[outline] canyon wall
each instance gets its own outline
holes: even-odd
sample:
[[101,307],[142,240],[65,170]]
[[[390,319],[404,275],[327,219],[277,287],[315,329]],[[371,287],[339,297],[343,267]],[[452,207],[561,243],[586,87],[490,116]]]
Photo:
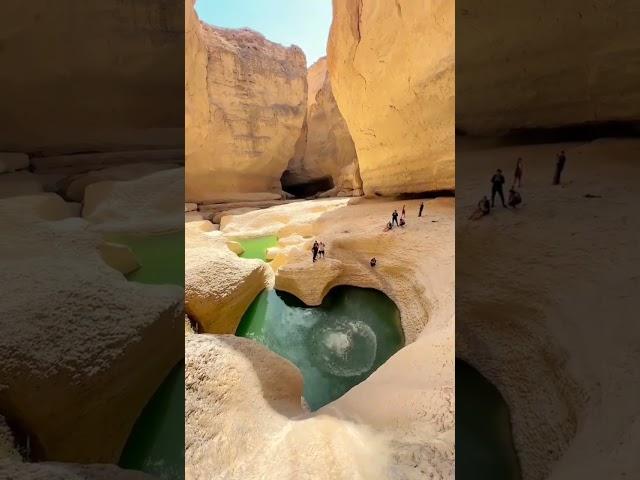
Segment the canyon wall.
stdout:
[[295,145],[301,133],[306,113],[307,70],[304,52],[297,46],[285,47],[267,40],[261,34],[247,29],[235,30],[217,28],[200,22],[194,10],[193,1],[186,4],[185,113],[186,142],[186,200],[190,202],[207,202],[226,193],[281,193],[280,177],[294,154]]
[[629,0],[617,1],[614,8],[607,2],[592,0],[577,5],[570,1],[540,2],[529,0],[524,2],[460,0],[456,4],[456,26],[459,34],[457,40],[457,95],[456,128],[470,134],[491,135],[505,133],[512,129],[533,128],[551,128],[596,122],[637,121],[640,116],[640,92],[636,82],[640,69],[640,44],[637,26],[638,15],[637,3]]
[[327,193],[349,196],[362,194],[362,186],[355,147],[346,123],[339,110],[332,92],[331,83],[327,70],[327,60],[324,56],[309,68],[307,77],[308,89],[306,121],[299,148],[299,153],[292,159],[283,178],[283,187],[286,191],[288,185],[296,185],[329,179],[334,187]]
[[454,159],[454,3],[447,0],[424,1],[420,0],[368,0],[333,0],[334,15],[328,45],[328,64],[334,96],[349,128],[356,148],[365,194],[391,195],[408,192],[421,192],[455,188]]
[[164,146],[181,146],[184,140],[183,123],[183,76],[184,24],[180,8],[171,0],[144,0],[133,2],[114,0],[87,2],[76,0],[61,0],[57,2],[8,0],[3,2],[0,20],[0,89],[3,99],[0,103],[0,151],[53,154],[86,151],[120,150]]

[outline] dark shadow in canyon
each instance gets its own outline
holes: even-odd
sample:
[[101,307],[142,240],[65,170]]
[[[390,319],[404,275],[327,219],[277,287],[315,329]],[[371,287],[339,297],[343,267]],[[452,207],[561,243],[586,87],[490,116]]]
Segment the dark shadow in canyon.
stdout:
[[327,176],[303,182],[296,181],[288,170],[285,170],[281,178],[283,190],[297,198],[309,198],[334,188],[334,183],[331,176]]

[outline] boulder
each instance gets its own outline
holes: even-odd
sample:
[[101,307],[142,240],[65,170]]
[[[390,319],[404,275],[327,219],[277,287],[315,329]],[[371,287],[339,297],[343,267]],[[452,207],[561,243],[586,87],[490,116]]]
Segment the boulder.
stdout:
[[333,94],[354,141],[365,195],[391,195],[409,192],[423,192],[455,188],[454,161],[455,84],[454,77],[454,3],[448,0],[425,1],[421,0],[333,0],[334,14],[328,45],[328,66]]
[[198,322],[204,332],[213,333],[234,333],[246,309],[253,300],[268,284],[270,275],[267,265],[263,261],[243,259],[228,248],[227,241],[216,231],[206,233],[194,228],[187,228],[185,232],[185,303],[186,311],[190,318]]
[[134,180],[124,181],[105,181],[91,184],[86,188],[84,202],[83,217],[88,220],[95,230],[110,231],[132,231],[138,233],[162,232],[182,229],[184,222],[183,213],[179,207],[183,202],[184,188],[184,168],[164,170]]

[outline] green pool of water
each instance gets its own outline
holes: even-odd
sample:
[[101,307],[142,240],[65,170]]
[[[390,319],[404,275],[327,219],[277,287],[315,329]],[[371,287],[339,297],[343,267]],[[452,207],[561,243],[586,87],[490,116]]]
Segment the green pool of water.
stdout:
[[128,275],[128,280],[150,284],[172,284],[184,286],[184,231],[172,232],[172,233],[143,236],[137,235],[117,235],[107,238],[112,242],[128,245],[133,251],[141,265],[139,269]]
[[307,307],[294,296],[273,290],[264,290],[253,302],[241,320],[236,335],[254,339],[262,343],[273,351],[288,359],[300,369],[304,378],[304,397],[311,409],[315,410],[343,395],[351,388],[364,380],[392,355],[405,344],[397,307],[385,294],[375,290],[344,286],[332,289],[319,307]]
[[[155,393],[136,421],[120,459],[120,466],[131,469],[140,470],[166,480],[184,480],[184,364],[182,360],[170,373]],[[166,234],[145,236],[125,235],[111,236],[108,241],[129,245],[142,267],[128,276],[128,280],[150,284],[171,284],[184,286],[184,231],[179,231]]]
[[245,239],[239,239],[237,240],[244,249],[244,253],[240,255],[243,258],[257,259],[266,260],[266,252],[268,248],[276,246],[278,240],[277,236],[273,235],[269,236]]
[[497,389],[475,369],[461,360],[456,360],[456,479],[467,480],[519,480],[521,476],[517,455],[513,444],[510,417],[508,406]]

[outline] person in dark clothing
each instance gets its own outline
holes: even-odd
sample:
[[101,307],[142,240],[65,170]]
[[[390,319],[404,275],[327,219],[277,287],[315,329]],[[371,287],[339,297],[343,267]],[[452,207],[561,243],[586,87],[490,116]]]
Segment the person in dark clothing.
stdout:
[[385,232],[388,231],[392,230],[393,227],[391,222],[388,222],[384,230]]
[[375,257],[373,257],[370,261],[370,263],[371,267],[375,267],[377,263],[377,261]]
[[518,192],[513,188],[512,187],[509,191],[508,204],[510,207],[514,208],[519,204],[523,201],[522,200],[520,193]]
[[404,218],[401,218],[400,221],[399,225],[400,227],[404,227],[406,224],[406,222]]
[[399,225],[398,220],[398,214],[397,210],[394,210],[392,214],[392,224],[395,223],[397,225]]
[[317,241],[314,241],[314,243],[312,249],[313,259],[312,257],[313,262],[316,262],[317,257],[319,248],[319,245]]
[[405,218],[406,213],[405,206],[406,205],[403,205],[401,213],[401,219]]
[[505,179],[500,169],[498,169],[491,179],[492,186],[491,197],[491,207],[495,207],[495,195],[498,194],[501,200],[503,207],[507,208],[505,202],[503,190],[503,186],[505,182]]
[[471,220],[477,220],[490,213],[490,206],[489,201],[486,195],[478,202],[476,210],[473,212],[469,218]]
[[517,185],[519,189],[521,186],[523,171],[523,163],[522,158],[518,158],[517,160],[516,167],[514,174],[513,188]]
[[417,216],[421,217],[423,212],[424,206],[424,202],[421,202],[419,209],[419,215]]
[[566,162],[566,158],[564,150],[562,150],[558,155],[557,157],[556,168],[553,180],[553,185],[559,185],[560,183],[561,174],[564,168]]

